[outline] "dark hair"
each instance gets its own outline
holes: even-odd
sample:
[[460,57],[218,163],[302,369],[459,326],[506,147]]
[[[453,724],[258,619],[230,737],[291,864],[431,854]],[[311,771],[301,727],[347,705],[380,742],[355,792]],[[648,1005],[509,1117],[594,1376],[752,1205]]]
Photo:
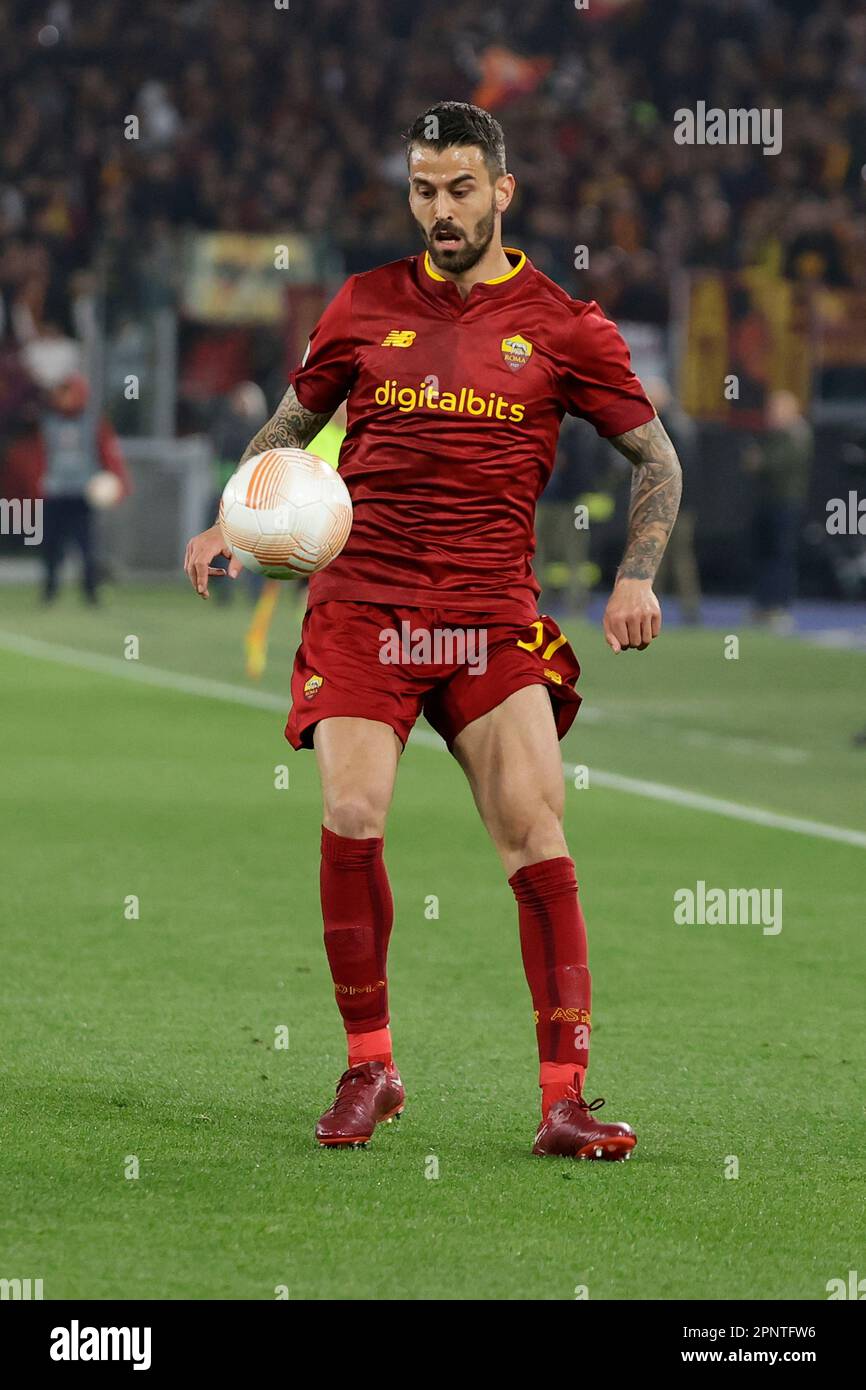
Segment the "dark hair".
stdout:
[[434,104],[416,118],[404,135],[407,148],[407,161],[413,144],[427,144],[438,152],[453,146],[475,146],[481,149],[492,182],[506,172],[506,156],[503,130],[498,121],[486,110],[465,102],[445,101]]

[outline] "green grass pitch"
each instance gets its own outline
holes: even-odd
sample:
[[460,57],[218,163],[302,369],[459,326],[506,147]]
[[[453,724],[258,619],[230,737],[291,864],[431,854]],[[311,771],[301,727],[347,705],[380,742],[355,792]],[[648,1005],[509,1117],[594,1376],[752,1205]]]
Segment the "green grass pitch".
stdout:
[[[611,656],[597,627],[570,625],[587,702],[564,746],[565,761],[589,766],[589,788],[567,787],[567,827],[589,925],[595,1025],[587,1094],[607,1096],[606,1118],[630,1120],[640,1139],[630,1164],[591,1164],[530,1158],[538,1098],[531,1008],[520,965],[515,906],[458,768],[441,749],[411,743],[403,761],[386,847],[397,910],[390,966],[394,1040],[409,1099],[402,1123],[380,1128],[366,1152],[319,1151],[312,1132],[345,1060],[323,949],[318,899],[319,791],[312,754],[293,754],[282,738],[283,711],[297,626],[294,592],[282,594],[260,706],[198,693],[189,676],[245,689],[240,641],[248,606],[203,605],[182,587],[117,591],[100,611],[84,610],[72,592],[43,612],[26,591],[4,591],[0,629],[0,695],[4,704],[1,1276],[43,1278],[45,1298],[185,1298],[302,1299],[571,1300],[584,1287],[590,1299],[826,1299],[826,1281],[863,1266],[863,846],[756,824],[592,783],[598,769],[864,832],[863,752],[850,749],[850,734],[865,722],[862,655],[741,632],[739,660],[725,660],[723,633],[671,631],[646,655]],[[702,879],[710,886],[782,888],[784,928],[674,925],[673,893]],[[289,789],[275,788],[275,765],[289,765]],[[139,638],[140,660],[123,660],[127,637]],[[138,921],[123,915],[129,894],[140,900]],[[439,898],[438,921],[424,915],[429,896]]]

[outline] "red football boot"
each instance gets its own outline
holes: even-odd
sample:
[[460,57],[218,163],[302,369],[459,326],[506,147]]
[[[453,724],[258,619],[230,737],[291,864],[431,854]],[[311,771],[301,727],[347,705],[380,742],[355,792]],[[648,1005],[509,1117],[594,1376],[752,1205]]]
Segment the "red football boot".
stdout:
[[538,1155],[567,1157],[576,1159],[627,1160],[638,1141],[629,1124],[596,1122],[591,1113],[605,1104],[604,1099],[597,1099],[588,1104],[577,1089],[573,1096],[556,1101],[539,1127],[532,1153]]
[[397,1069],[380,1061],[369,1061],[349,1068],[342,1075],[337,1086],[336,1099],[320,1118],[316,1127],[316,1138],[321,1146],[363,1146],[369,1141],[377,1124],[399,1117],[405,1105],[405,1092]]

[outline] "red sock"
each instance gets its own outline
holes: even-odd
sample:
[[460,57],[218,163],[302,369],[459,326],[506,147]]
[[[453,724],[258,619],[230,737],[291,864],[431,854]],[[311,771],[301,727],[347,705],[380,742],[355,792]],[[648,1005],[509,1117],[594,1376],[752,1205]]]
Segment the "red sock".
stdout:
[[542,1118],[546,1119],[551,1106],[561,1099],[574,1099],[581,1095],[586,1068],[569,1063],[565,1064],[542,1062],[540,1066],[539,1082],[542,1093]]
[[320,883],[325,945],[335,989],[335,995],[349,1040],[349,1065],[365,1060],[391,1061],[386,965],[388,944],[393,922],[393,902],[383,858],[382,838],[350,839],[322,827]]
[[565,856],[522,867],[509,880],[518,903],[521,947],[524,967],[534,1006],[540,1065],[539,1083],[542,1089],[542,1111],[544,1116],[555,1101],[581,1089],[588,1063],[591,1016],[591,979],[587,963],[586,929],[579,901],[573,860]]
[[350,1068],[367,1061],[380,1061],[388,1065],[393,1065],[392,1043],[390,1029],[386,1027],[377,1030],[362,1032],[349,1032],[347,1037],[348,1047],[348,1062]]

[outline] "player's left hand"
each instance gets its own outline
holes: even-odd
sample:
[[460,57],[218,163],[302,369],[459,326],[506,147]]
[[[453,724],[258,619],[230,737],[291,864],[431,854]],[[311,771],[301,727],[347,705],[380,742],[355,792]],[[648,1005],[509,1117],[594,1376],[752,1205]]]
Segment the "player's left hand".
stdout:
[[616,583],[606,608],[603,620],[605,639],[615,654],[628,649],[645,650],[652,640],[659,635],[662,623],[661,608],[652,588],[652,580],[621,578]]

